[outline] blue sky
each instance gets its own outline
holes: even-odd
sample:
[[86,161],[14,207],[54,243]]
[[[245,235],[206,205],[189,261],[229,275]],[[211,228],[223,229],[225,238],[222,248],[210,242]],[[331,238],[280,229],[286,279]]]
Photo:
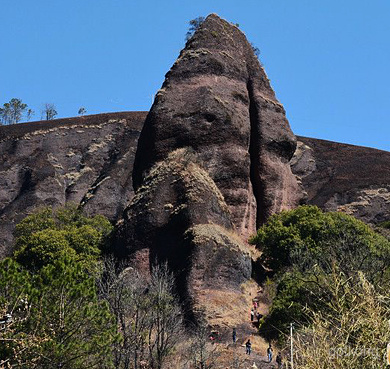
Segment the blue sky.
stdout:
[[90,114],[103,112],[133,110],[149,110],[153,94],[159,89],[167,72],[183,47],[189,19],[215,12],[231,22],[238,23],[247,36],[261,51],[260,57],[278,97],[285,107],[292,129],[296,134],[390,150],[390,71],[390,0],[384,0],[329,0],[325,1],[307,0],[255,0],[251,1],[223,0],[194,1],[176,0],[157,1],[111,0],[2,0],[0,18],[0,104],[14,97],[20,98],[36,111],[35,119],[40,119],[40,111],[44,103],[55,103],[60,117],[76,116],[79,107],[84,106]]

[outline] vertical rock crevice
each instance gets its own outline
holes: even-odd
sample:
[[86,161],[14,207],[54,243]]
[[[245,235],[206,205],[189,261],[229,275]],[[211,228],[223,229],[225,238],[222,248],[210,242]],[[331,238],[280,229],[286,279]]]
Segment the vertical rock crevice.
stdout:
[[250,136],[249,150],[250,160],[250,180],[252,184],[253,193],[256,201],[256,230],[266,221],[266,215],[264,211],[265,207],[264,201],[265,195],[265,191],[263,181],[262,183],[260,175],[261,169],[260,156],[261,136],[259,124],[261,112],[259,110],[254,99],[254,89],[252,80],[250,78],[247,85],[249,100]]

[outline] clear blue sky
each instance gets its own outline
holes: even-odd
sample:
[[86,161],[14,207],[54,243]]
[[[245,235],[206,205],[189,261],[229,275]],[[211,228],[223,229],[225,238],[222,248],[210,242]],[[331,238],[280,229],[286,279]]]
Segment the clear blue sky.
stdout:
[[20,98],[36,111],[37,120],[43,103],[55,103],[60,117],[76,116],[79,107],[84,106],[89,113],[131,110],[148,110],[151,105],[151,98],[161,85],[165,75],[183,47],[189,19],[214,12],[231,22],[238,23],[247,36],[261,51],[260,57],[278,97],[285,107],[292,129],[296,134],[390,150],[390,0],[384,0],[316,0],[197,0],[152,0],[146,1],[120,0],[2,0],[0,16],[0,103],[8,102],[13,97]]

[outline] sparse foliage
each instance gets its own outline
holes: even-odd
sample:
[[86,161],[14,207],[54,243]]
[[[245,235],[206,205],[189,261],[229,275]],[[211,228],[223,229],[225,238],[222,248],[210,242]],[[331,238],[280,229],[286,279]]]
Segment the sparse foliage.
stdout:
[[15,124],[21,121],[24,113],[25,112],[27,108],[27,104],[24,104],[21,99],[13,98],[7,103],[3,104],[3,106],[0,110],[0,118],[3,124],[6,125],[11,124]]
[[298,367],[304,369],[336,369],[340,368],[351,369],[359,368],[364,369],[381,368],[385,367],[385,358],[386,346],[390,339],[389,321],[390,317],[390,297],[379,294],[373,285],[368,282],[363,273],[359,272],[355,276],[347,278],[344,274],[336,269],[332,273],[327,281],[327,289],[329,293],[329,301],[325,310],[319,311],[311,310],[307,313],[312,316],[313,322],[311,326],[297,332],[295,343],[296,353],[295,362]]
[[252,43],[250,43],[250,44],[252,48],[252,50],[256,57],[259,57],[260,55],[260,49]]
[[189,28],[186,34],[186,41],[188,41],[193,35],[201,26],[205,19],[205,18],[201,16],[199,17],[198,17],[189,21]]
[[80,107],[78,111],[78,115],[82,115],[81,116],[85,115],[87,111],[86,110],[84,107]]
[[27,121],[30,121],[31,119],[35,114],[34,110],[30,109],[28,109],[27,112]]
[[112,313],[115,318],[122,339],[113,345],[113,352],[115,368],[131,369],[142,369],[146,364],[148,368],[157,369],[162,368],[167,358],[172,354],[175,347],[181,338],[183,328],[180,307],[173,292],[173,278],[166,265],[156,266],[152,269],[150,282],[137,271],[130,267],[123,269],[123,265],[117,265],[113,259],[106,259],[103,277],[99,282],[101,297],[108,301]]
[[42,118],[46,120],[53,120],[57,115],[58,114],[54,104],[50,103],[45,103],[43,108],[42,111]]
[[220,353],[217,350],[217,346],[211,343],[209,338],[210,334],[210,329],[204,321],[198,324],[191,329],[191,333],[188,350],[188,359],[191,366],[189,367],[196,369],[212,369],[217,367],[218,359],[220,357]]
[[174,348],[179,341],[181,337],[183,327],[182,322],[181,309],[173,292],[174,282],[174,278],[172,274],[168,269],[167,264],[157,265],[152,269],[151,278],[151,282],[149,288],[149,293],[151,306],[150,313],[150,322],[148,336],[149,366],[153,369],[161,369],[168,356],[172,353]]

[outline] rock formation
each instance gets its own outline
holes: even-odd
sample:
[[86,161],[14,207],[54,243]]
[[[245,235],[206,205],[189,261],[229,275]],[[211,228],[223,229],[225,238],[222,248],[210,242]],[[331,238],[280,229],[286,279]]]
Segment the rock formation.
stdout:
[[296,139],[289,127],[283,106],[277,100],[266,75],[240,29],[212,14],[190,40],[167,75],[150,112],[123,112],[0,127],[0,258],[12,252],[12,234],[15,224],[38,207],[46,205],[58,206],[70,202],[79,203],[87,214],[104,214],[117,225],[115,251],[121,257],[132,257],[136,264],[147,272],[155,260],[166,260],[176,272],[179,293],[189,308],[189,313],[204,308],[207,316],[227,317],[231,308],[223,300],[248,305],[240,290],[249,287],[244,282],[250,278],[254,251],[245,241],[250,234],[273,213],[296,206],[302,199],[325,209],[346,211],[368,222],[390,220],[390,153],[376,150],[314,139],[299,137],[296,151]]
[[342,211],[354,216],[368,223],[376,223],[390,219],[390,153],[384,151],[368,148],[303,137],[298,137],[298,145],[295,155],[291,162],[293,171],[299,178],[306,192],[307,202],[329,211]]
[[295,151],[296,139],[290,129],[283,107],[277,100],[266,75],[246,38],[238,28],[214,15],[210,15],[192,37],[169,72],[146,119],[138,143],[133,172],[133,181],[136,194],[130,206],[126,209],[118,231],[117,252],[122,256],[130,254],[145,269],[156,260],[167,260],[173,270],[180,271],[178,282],[181,298],[191,306],[196,306],[200,291],[210,288],[239,291],[240,285],[251,277],[251,260],[246,238],[273,213],[297,205],[301,193],[288,163]]
[[244,35],[238,28],[214,15],[210,15],[190,40],[167,75],[165,81],[147,118],[140,137],[134,168],[133,177],[135,189],[139,188],[151,167],[157,162],[166,158],[170,152],[178,148],[191,147],[195,151],[200,162],[220,190],[228,206],[235,229],[246,238],[250,234],[273,213],[285,208],[296,206],[299,200],[299,192],[295,177],[291,173],[289,162],[295,150],[296,140],[290,129],[283,107],[276,98],[265,73]]
[[132,180],[131,176],[135,152],[140,130],[145,118],[145,113],[116,113],[22,124],[0,127],[0,257],[8,255],[11,251],[13,229],[20,220],[34,210],[42,206],[59,206],[69,202],[81,203],[88,214],[103,214],[113,221],[117,220],[133,196]]

